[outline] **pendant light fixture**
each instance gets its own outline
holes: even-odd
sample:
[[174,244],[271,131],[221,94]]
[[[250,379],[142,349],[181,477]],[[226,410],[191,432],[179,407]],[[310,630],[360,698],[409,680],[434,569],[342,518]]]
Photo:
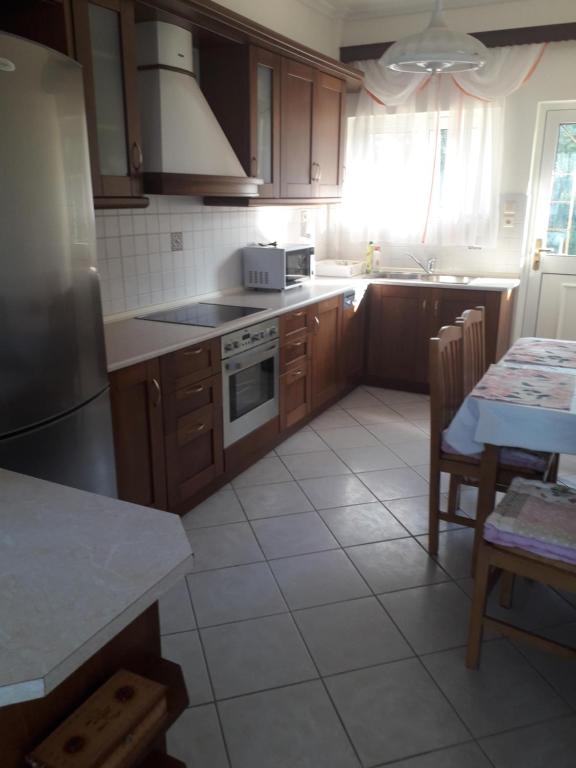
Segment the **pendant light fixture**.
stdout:
[[436,0],[436,5],[428,28],[420,33],[408,36],[395,43],[385,52],[380,61],[386,67],[400,72],[441,74],[475,70],[484,66],[488,57],[488,50],[480,41],[470,35],[450,30],[444,19],[442,0]]

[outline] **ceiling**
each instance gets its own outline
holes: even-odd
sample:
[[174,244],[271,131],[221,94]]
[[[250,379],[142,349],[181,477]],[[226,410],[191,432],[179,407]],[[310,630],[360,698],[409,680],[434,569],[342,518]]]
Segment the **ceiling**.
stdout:
[[[350,19],[372,17],[397,16],[432,10],[435,4],[435,0],[305,0],[306,3],[312,6],[316,5],[319,9],[333,11],[334,15]],[[509,2],[511,0],[444,0],[445,9],[483,6]]]

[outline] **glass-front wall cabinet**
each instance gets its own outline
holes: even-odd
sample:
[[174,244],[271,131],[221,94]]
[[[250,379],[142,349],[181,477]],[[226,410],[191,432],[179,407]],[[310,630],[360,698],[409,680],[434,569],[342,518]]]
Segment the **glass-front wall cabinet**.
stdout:
[[279,188],[280,159],[279,154],[280,88],[280,57],[264,49],[251,48],[252,111],[251,142],[252,146],[251,159],[251,174],[262,179],[264,183],[259,189],[259,196],[264,197],[279,197]]
[[97,207],[106,207],[107,201],[120,206],[123,198],[138,198],[142,192],[141,180],[142,158],[136,86],[134,1],[130,0],[74,0],[73,16],[77,53],[77,57],[84,67],[86,91],[86,102],[90,144],[94,194]]

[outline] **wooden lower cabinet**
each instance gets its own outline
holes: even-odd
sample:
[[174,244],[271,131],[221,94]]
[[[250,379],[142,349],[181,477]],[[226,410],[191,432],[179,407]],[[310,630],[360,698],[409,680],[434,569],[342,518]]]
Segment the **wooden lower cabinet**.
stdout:
[[388,285],[370,285],[369,294],[366,369],[367,383],[401,389],[428,392],[428,342],[442,326],[451,324],[464,310],[478,306],[485,306],[486,338],[486,357],[488,363],[496,362],[509,347],[514,291],[479,291],[467,289]]
[[313,307],[313,328],[311,348],[311,367],[312,409],[317,411],[338,395],[342,388],[342,383],[340,359],[342,304],[342,295],[321,302]]
[[195,495],[224,472],[222,416],[222,388],[218,339],[198,345],[110,374],[119,497],[126,501],[182,513],[193,507]]
[[427,384],[427,340],[429,332],[429,322],[428,307],[430,289],[415,286],[371,285],[369,291],[369,302],[367,368],[367,376],[369,383],[377,384],[385,382],[388,386],[395,387],[409,386],[417,388],[425,388]]
[[110,377],[118,489],[119,499],[165,510],[167,502],[163,415],[161,406],[160,367],[158,358],[113,372]]
[[309,361],[306,357],[290,366],[288,370],[280,376],[280,426],[281,430],[289,429],[305,419],[310,414],[311,406],[311,381]]
[[166,396],[164,407],[168,510],[180,513],[187,511],[192,505],[194,496],[223,473],[224,467],[222,416],[222,388],[221,375],[217,374],[209,378],[178,390]]

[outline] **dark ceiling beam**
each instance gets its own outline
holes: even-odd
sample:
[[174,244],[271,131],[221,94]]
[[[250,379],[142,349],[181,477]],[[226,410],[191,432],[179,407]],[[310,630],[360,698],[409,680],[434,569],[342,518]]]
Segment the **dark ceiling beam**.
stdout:
[[[576,39],[576,22],[568,23],[498,30],[470,33],[489,47],[494,47],[549,42],[556,42]],[[393,41],[386,42],[340,47],[340,61],[347,63],[371,59],[379,59],[388,48],[392,45]]]

